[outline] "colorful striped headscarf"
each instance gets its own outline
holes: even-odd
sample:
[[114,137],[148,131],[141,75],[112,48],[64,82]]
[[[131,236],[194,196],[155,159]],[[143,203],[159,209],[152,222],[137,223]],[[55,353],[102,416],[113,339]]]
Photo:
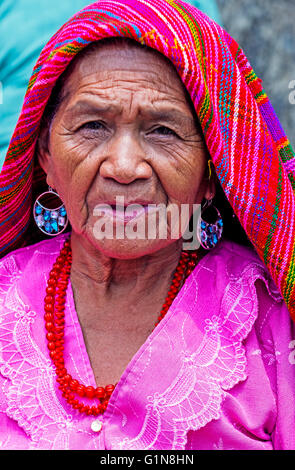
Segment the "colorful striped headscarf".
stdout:
[[78,52],[94,41],[113,36],[130,37],[157,50],[169,58],[174,65],[194,104],[216,172],[224,192],[258,254],[264,262],[285,300],[291,315],[295,321],[295,288],[294,284],[295,268],[295,215],[294,180],[295,158],[289,142],[257,77],[240,47],[223,29],[194,7],[179,0],[100,0],[85,8],[69,20],[50,40],[43,50],[33,71],[17,126],[12,138],[0,178],[0,254],[4,254],[21,244],[31,218],[32,187],[37,175],[34,160],[34,152],[42,116],[51,92],[58,78]]

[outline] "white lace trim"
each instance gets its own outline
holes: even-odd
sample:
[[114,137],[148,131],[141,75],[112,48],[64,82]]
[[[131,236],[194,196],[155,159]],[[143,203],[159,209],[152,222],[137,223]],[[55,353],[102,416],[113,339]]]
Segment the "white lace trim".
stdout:
[[[24,301],[19,293],[16,281],[22,274],[12,256],[0,264],[1,271],[0,298],[0,374],[9,380],[6,384],[6,391],[7,407],[5,411],[8,417],[16,421],[31,439],[27,444],[30,449],[52,449],[61,450],[70,448],[70,439],[71,433],[88,434],[88,442],[92,449],[96,448],[95,437],[76,422],[71,415],[66,412],[57,395],[55,370],[49,357],[45,356],[34,339],[32,333],[32,327],[36,318],[36,314]],[[1,447],[6,443],[9,449],[11,445],[10,441],[6,440]]]
[[[220,418],[222,401],[227,391],[246,378],[246,362],[245,349],[242,343],[253,327],[258,311],[258,303],[255,285],[256,279],[262,279],[269,289],[262,266],[250,261],[238,278],[231,278],[224,292],[219,312],[215,312],[203,321],[203,337],[200,344],[195,347],[187,343],[188,333],[196,326],[191,316],[180,310],[181,296],[173,314],[180,320],[182,352],[179,358],[180,364],[175,377],[163,393],[154,393],[148,396],[145,408],[146,412],[141,429],[136,437],[113,438],[112,449],[169,449],[182,450],[186,447],[188,431],[200,429],[211,421]],[[24,302],[17,289],[17,283],[11,283],[11,279],[17,279],[22,274],[11,256],[8,267],[7,278],[2,273],[0,289],[1,314],[0,329],[0,373],[11,381],[7,396],[8,402],[7,415],[18,423],[32,439],[33,447],[62,449],[69,448],[69,435],[73,427],[72,416],[68,415],[60,403],[55,390],[55,373],[49,358],[45,357],[32,337],[31,327],[35,320],[36,314]],[[196,297],[198,291],[193,272],[190,282],[181,290],[184,297],[192,284]],[[165,324],[169,329],[169,321]]]
[[[54,441],[64,440],[66,436],[64,428],[71,420],[57,398],[54,386],[55,380],[55,373],[49,358],[45,357],[32,337],[31,326],[35,321],[36,313],[31,310],[29,306],[24,303],[19,294],[15,282],[8,289],[1,306],[0,343],[0,373],[11,381],[7,395],[8,407],[6,411],[7,415],[18,423],[35,442],[42,440],[42,436],[48,433],[52,424],[58,423],[61,428],[57,435],[55,425],[53,430],[54,434]],[[21,273],[14,262],[10,259],[10,269],[9,278],[18,278]],[[4,286],[0,286],[3,293]]]
[[[257,279],[261,279],[266,283],[264,270],[260,265],[252,263],[245,268],[239,278],[232,278],[226,288],[221,304],[220,311],[205,320],[204,325],[204,335],[200,346],[195,350],[186,343],[182,349],[181,366],[174,380],[163,393],[155,393],[147,398],[146,413],[142,427],[137,436],[131,439],[127,437],[116,441],[114,448],[125,449],[163,449],[184,450],[187,443],[187,433],[192,430],[198,430],[213,420],[219,419],[221,415],[221,405],[227,391],[247,378],[245,348],[242,343],[251,330],[256,319],[258,311],[258,303],[256,289],[254,284]],[[183,331],[188,320],[187,312],[184,313]],[[188,325],[187,329],[193,328],[193,325]],[[185,333],[182,337],[185,344]]]

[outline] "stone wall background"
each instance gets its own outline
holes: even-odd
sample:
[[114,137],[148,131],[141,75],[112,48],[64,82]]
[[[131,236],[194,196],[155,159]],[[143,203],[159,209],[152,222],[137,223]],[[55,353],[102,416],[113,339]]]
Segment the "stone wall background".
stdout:
[[255,72],[263,81],[264,89],[268,95],[293,147],[295,146],[295,104],[291,103],[291,92],[294,100],[295,90],[295,0],[217,0],[223,25],[229,33],[239,44],[246,54]]

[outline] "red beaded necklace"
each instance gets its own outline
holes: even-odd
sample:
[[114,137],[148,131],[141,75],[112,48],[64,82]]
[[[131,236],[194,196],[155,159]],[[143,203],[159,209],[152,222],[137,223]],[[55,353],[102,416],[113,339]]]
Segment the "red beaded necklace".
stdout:
[[[44,311],[45,327],[47,331],[46,337],[48,341],[48,348],[50,352],[50,356],[55,367],[57,378],[62,395],[72,407],[82,413],[96,416],[103,413],[107,407],[109,399],[115,387],[111,384],[104,387],[99,387],[85,386],[69,375],[65,366],[63,354],[64,348],[64,329],[65,323],[64,316],[66,293],[70,275],[72,256],[70,241],[66,240],[62,249],[53,266],[47,284]],[[176,269],[170,289],[166,298],[155,326],[160,322],[167,312],[178,292],[183,278],[188,276],[193,270],[197,261],[197,253],[182,251],[179,263]],[[96,405],[90,406],[79,401],[74,395],[91,399],[98,399],[99,403]]]

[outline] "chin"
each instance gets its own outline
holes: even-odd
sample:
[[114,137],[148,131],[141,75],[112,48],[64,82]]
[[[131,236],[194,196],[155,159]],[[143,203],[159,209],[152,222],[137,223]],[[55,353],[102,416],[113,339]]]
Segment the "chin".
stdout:
[[98,240],[92,238],[91,242],[94,247],[106,256],[113,258],[122,259],[134,259],[139,258],[143,256],[149,255],[163,249],[172,242],[175,242],[175,240],[162,240],[156,239],[152,240],[132,239],[134,240],[126,239],[112,240],[106,239]]

